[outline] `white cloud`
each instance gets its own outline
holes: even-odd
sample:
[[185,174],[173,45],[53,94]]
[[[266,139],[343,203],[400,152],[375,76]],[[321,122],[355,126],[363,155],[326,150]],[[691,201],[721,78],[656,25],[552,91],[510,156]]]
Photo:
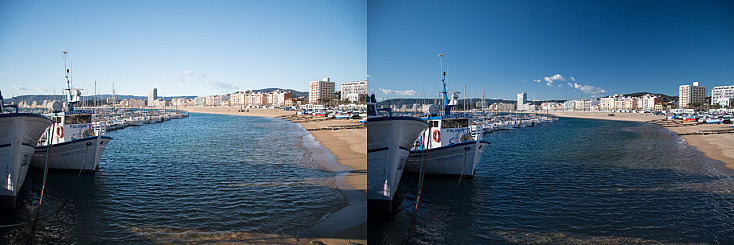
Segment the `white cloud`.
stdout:
[[575,88],[587,94],[596,95],[603,94],[601,93],[606,93],[607,91],[601,88],[588,85],[584,85],[576,83],[574,83],[574,88]]
[[379,90],[383,93],[388,94],[392,94],[406,96],[413,96],[417,94],[418,93],[414,90],[395,90],[379,88]]
[[[553,82],[554,83],[556,81],[563,81],[567,80],[560,74],[555,74],[555,75],[547,77],[544,77],[543,80],[546,81],[546,85],[549,86],[554,86]],[[539,82],[539,78],[538,80],[534,80],[537,82]]]
[[19,86],[15,85],[11,87],[17,91],[35,91],[46,92],[51,91],[47,88],[38,87],[36,88],[30,88],[23,86]]
[[196,73],[191,70],[187,70],[182,73],[176,74],[177,79],[181,82],[186,82],[203,83],[209,86],[214,88],[220,92],[231,92],[234,90],[239,89],[237,86],[231,83],[214,81],[206,79],[206,73]]
[[540,79],[535,79],[537,80],[532,80],[538,83],[540,83]]
[[230,83],[213,81],[206,79],[205,82],[208,85],[222,92],[231,92],[234,90],[238,89],[238,87]]
[[[568,87],[578,90],[586,94],[595,96],[608,92],[602,88],[589,85],[584,85],[577,82],[576,77],[572,76],[567,80],[563,75],[559,74],[555,74],[555,75],[543,77],[543,79],[546,83],[547,86],[555,86],[554,82],[565,82]],[[558,83],[556,87],[563,87],[562,83]],[[539,79],[533,81],[539,82]]]
[[14,89],[18,91],[27,91],[32,89],[26,88],[28,87],[14,85],[13,88]]

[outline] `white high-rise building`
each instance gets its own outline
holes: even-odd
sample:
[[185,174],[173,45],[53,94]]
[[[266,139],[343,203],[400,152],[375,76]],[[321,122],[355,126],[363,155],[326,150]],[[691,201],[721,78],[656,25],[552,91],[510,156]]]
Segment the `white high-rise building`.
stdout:
[[341,93],[342,99],[347,99],[352,102],[358,102],[360,94],[368,94],[367,81],[366,80],[362,81],[358,81],[344,82],[341,86]]
[[152,88],[154,89],[149,90],[148,95],[148,106],[156,106],[156,102],[154,101],[158,98],[157,95],[157,88]]
[[679,88],[679,108],[687,108],[690,103],[699,102],[705,102],[706,92],[706,88],[699,85],[699,82],[693,82],[693,85],[681,85]]
[[723,107],[729,107],[731,101],[734,97],[734,85],[729,85],[727,86],[719,86],[713,87],[712,92],[711,104],[718,104]]
[[517,94],[517,104],[516,109],[519,110],[525,110],[525,105],[527,102],[527,94],[524,92],[522,93]]
[[336,98],[335,91],[335,82],[330,82],[330,78],[326,77],[319,81],[311,81],[309,91],[309,104],[318,104],[323,99],[332,99]]

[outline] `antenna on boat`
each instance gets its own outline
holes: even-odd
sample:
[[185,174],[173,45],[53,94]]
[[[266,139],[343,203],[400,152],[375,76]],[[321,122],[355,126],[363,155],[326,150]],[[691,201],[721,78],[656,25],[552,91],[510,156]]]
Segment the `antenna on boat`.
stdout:
[[[67,88],[64,90],[67,90],[69,95],[68,100],[68,106],[69,111],[73,111],[73,95],[71,91],[71,86],[70,71],[70,67],[67,66],[68,52],[66,51],[62,51],[63,59],[64,57],[65,73],[65,79],[67,84]],[[69,64],[70,66],[70,61]]]
[[444,54],[440,53],[438,55],[440,60],[441,70],[441,79],[443,87],[443,91],[441,93],[443,97],[444,115],[450,114],[450,110],[449,101],[447,96],[446,83],[446,72],[443,71],[443,58]]

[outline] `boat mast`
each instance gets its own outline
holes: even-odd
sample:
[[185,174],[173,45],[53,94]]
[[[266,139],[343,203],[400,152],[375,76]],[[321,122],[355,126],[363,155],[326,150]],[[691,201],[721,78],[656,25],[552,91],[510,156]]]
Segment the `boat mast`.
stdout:
[[68,53],[67,51],[62,51],[63,59],[64,57],[65,75],[65,79],[67,84],[67,88],[64,90],[67,90],[69,94],[68,101],[68,109],[69,111],[73,111],[73,103],[74,105],[71,89],[70,69],[67,65]]
[[444,116],[450,114],[450,110],[449,101],[447,96],[446,83],[445,78],[447,73],[443,71],[443,64],[442,60],[444,55],[440,53],[438,55],[440,60],[441,70],[441,75],[442,75],[441,79],[443,87],[443,91],[441,93],[443,97],[444,112]]
[[482,111],[482,115],[484,114],[485,110],[485,98],[484,87],[482,87],[482,103],[481,101],[482,109],[481,107]]
[[113,89],[112,87],[113,97],[112,97],[113,99],[112,104],[113,114],[116,110],[115,109],[116,99],[116,95],[114,85],[114,81],[112,84]]

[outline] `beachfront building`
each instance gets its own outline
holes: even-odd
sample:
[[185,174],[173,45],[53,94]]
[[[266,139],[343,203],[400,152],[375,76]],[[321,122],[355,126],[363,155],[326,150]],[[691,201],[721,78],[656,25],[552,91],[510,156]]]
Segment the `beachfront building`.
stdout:
[[263,106],[268,104],[268,96],[266,93],[258,92],[250,92],[252,93],[247,93],[245,97],[245,105],[252,106]]
[[309,104],[317,104],[324,100],[330,100],[336,98],[335,93],[335,83],[330,81],[330,77],[326,77],[319,81],[310,81],[309,92]]
[[155,106],[155,100],[158,99],[157,94],[157,88],[152,88],[154,89],[149,90],[147,100],[148,105],[151,106]]
[[291,100],[290,104],[292,105],[293,92],[289,92],[280,90],[277,90],[272,92],[268,93],[268,97],[270,104],[270,105],[279,107],[286,106],[287,101]]
[[120,106],[125,107],[143,107],[145,106],[147,101],[142,99],[124,99],[120,101]]
[[706,87],[700,86],[699,82],[693,82],[692,85],[681,85],[679,88],[679,108],[688,108],[691,103],[700,102],[705,102],[706,92]]
[[230,94],[230,104],[234,106],[239,106],[246,105],[245,102],[245,98],[247,94],[250,91],[240,91]]
[[516,104],[504,103],[494,103],[488,106],[490,110],[499,111],[511,111],[515,109],[516,109]]
[[711,104],[717,104],[723,107],[727,107],[731,106],[731,102],[734,97],[734,85],[729,85],[727,86],[717,86],[712,88]]
[[639,109],[646,110],[656,110],[656,105],[660,105],[662,108],[663,99],[662,97],[653,95],[651,94],[647,94],[643,96],[642,95],[640,102],[641,102],[640,107]]
[[360,94],[368,94],[368,90],[367,81],[365,80],[363,81],[356,81],[344,82],[341,86],[341,93],[342,99],[346,99],[351,102],[355,103],[359,102],[359,98]]
[[525,110],[525,105],[527,102],[527,94],[524,92],[522,93],[517,94],[517,105],[516,110],[520,111]]

